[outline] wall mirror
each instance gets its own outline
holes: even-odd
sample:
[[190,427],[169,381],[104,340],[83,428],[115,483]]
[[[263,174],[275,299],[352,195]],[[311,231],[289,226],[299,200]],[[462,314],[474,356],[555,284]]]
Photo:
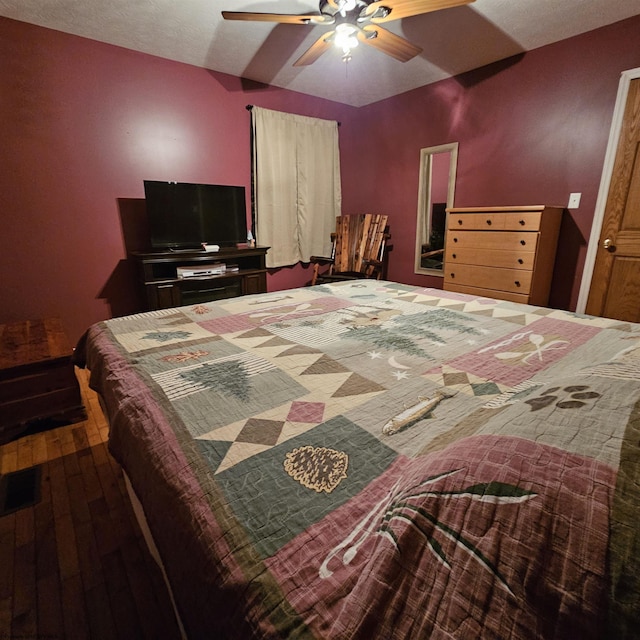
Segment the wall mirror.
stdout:
[[454,197],[458,151],[458,143],[456,142],[421,149],[416,236],[415,273],[443,276],[444,240],[446,225],[446,208],[454,206]]

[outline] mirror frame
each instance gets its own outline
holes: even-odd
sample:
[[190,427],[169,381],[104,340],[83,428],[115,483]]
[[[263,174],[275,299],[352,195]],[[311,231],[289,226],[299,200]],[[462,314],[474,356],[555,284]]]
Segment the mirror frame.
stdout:
[[421,229],[426,228],[427,239],[431,231],[431,206],[433,155],[450,152],[449,173],[447,189],[447,198],[446,205],[448,209],[454,206],[455,187],[459,142],[454,142],[420,149],[420,166],[416,231],[416,237],[414,271],[417,274],[430,275],[444,277],[444,269],[431,269],[421,267],[422,238],[420,233]]

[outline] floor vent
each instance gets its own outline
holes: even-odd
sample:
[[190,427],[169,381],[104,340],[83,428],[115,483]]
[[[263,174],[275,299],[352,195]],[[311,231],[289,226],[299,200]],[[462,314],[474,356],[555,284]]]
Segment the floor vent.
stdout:
[[10,473],[0,476],[0,517],[11,513],[26,507],[34,506],[40,499],[40,490],[41,466],[35,466],[26,469]]

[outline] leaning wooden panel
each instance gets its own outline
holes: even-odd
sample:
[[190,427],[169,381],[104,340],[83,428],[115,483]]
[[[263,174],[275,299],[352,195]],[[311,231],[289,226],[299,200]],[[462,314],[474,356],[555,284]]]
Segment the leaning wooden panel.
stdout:
[[[314,266],[311,284],[363,277],[370,277],[381,278],[386,263],[385,244],[388,237],[387,222],[389,216],[378,214],[341,215],[336,218],[336,231],[332,235],[332,257],[311,256],[310,261]],[[324,273],[319,273],[322,265],[329,267]]]

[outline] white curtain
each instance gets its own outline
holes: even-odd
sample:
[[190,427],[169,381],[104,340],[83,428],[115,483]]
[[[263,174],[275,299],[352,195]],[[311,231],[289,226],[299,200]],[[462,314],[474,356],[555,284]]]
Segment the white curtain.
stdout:
[[267,254],[267,267],[272,268],[308,261],[312,255],[329,256],[331,247],[330,236],[335,229],[335,218],[341,213],[341,190],[337,122],[302,116],[254,107],[252,111],[254,178],[254,197],[256,220],[256,240],[260,245],[272,247]]

